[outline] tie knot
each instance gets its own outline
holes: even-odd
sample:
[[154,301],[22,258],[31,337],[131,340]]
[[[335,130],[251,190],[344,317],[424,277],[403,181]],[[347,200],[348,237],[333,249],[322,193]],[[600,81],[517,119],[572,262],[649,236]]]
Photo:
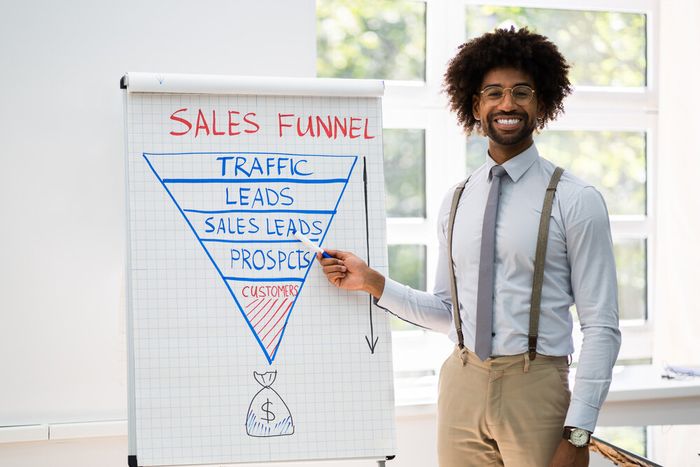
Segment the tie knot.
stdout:
[[499,178],[505,174],[506,174],[506,170],[500,165],[494,165],[491,169],[491,173],[492,177],[499,177]]

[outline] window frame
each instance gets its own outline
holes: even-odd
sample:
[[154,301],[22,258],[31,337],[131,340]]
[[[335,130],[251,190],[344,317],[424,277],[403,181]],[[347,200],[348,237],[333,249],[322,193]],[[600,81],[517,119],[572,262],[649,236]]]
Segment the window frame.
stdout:
[[[647,74],[645,87],[608,87],[578,86],[565,103],[566,113],[548,127],[553,130],[638,131],[646,134],[646,215],[612,215],[610,219],[613,239],[632,238],[646,239],[646,304],[646,319],[621,320],[623,343],[618,362],[647,362],[651,360],[652,339],[656,305],[655,286],[656,222],[656,177],[658,126],[658,0],[572,0],[563,9],[557,0],[413,0],[426,2],[426,82],[385,80],[386,90],[383,102],[384,128],[421,128],[425,130],[426,160],[426,218],[387,218],[387,238],[389,244],[425,244],[427,252],[426,261],[428,291],[433,289],[437,258],[437,213],[447,187],[466,177],[465,159],[466,155],[465,138],[448,109],[446,98],[441,93],[442,78],[446,64],[464,38],[464,12],[467,5],[521,6],[534,8],[639,13],[646,15]],[[432,371],[436,374],[450,346],[433,337],[430,331],[394,331],[394,350],[397,372],[404,372],[406,365],[401,356],[411,347],[418,345],[435,361]],[[577,358],[582,337],[578,326],[573,326]],[[413,367],[418,374],[426,369]]]

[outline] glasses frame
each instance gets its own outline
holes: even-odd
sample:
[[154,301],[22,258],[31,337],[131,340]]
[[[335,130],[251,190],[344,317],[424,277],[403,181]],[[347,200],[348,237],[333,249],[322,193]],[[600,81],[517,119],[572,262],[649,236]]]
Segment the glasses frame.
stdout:
[[[484,99],[487,103],[488,102],[499,104],[504,100],[506,95],[506,91],[509,91],[512,101],[518,105],[524,106],[530,104],[533,100],[536,93],[536,89],[524,84],[511,87],[506,88],[496,85],[487,86],[479,92],[480,99]],[[519,102],[513,94],[513,90],[517,88],[526,88],[532,91],[531,95],[526,102]],[[489,99],[488,97],[484,98],[484,93],[492,89],[501,89],[503,93],[500,99]]]

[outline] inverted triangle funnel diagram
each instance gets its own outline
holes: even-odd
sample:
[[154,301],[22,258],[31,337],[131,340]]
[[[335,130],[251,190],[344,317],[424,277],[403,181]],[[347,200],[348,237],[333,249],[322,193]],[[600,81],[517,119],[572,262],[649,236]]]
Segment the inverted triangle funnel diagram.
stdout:
[[357,156],[339,156],[271,153],[218,153],[191,153],[143,154],[144,159],[185,220],[221,278],[270,364],[274,361],[290,317],[315,257],[293,234],[296,230],[321,245],[333,220],[357,160]]

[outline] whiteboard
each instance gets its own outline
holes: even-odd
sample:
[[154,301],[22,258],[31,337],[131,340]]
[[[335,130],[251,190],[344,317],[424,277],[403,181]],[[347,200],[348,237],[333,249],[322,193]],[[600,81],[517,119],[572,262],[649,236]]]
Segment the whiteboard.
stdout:
[[395,453],[393,380],[390,329],[385,315],[376,310],[368,294],[343,292],[328,284],[313,255],[291,233],[298,230],[320,246],[351,249],[383,273],[387,270],[383,181],[381,104],[382,82],[369,81],[256,78],[130,73],[124,77],[127,161],[128,259],[129,456],[138,466],[175,465],[353,458],[382,459]]

